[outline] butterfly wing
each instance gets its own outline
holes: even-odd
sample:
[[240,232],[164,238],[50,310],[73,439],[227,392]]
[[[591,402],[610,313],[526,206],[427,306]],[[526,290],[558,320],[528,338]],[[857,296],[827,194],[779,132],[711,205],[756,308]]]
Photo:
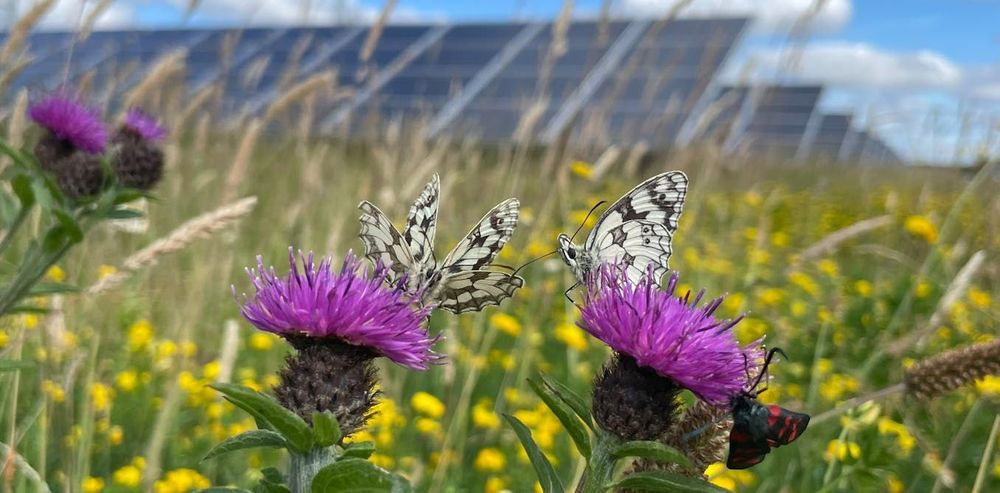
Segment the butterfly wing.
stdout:
[[767,424],[767,442],[770,447],[775,447],[789,444],[798,438],[806,428],[810,419],[809,415],[802,413],[794,412],[776,405],[766,405],[768,411]]
[[518,221],[519,209],[519,201],[515,198],[510,198],[499,204],[487,213],[473,229],[458,244],[447,256],[441,265],[441,270],[481,270],[490,264],[511,237]]
[[394,274],[391,280],[398,279],[400,275],[411,273],[415,264],[412,254],[401,235],[382,211],[368,201],[364,201],[358,206],[362,213],[360,220],[361,225],[360,236],[365,248],[365,257],[374,263],[388,266]]
[[765,444],[756,442],[752,439],[750,434],[742,430],[737,430],[735,426],[730,434],[729,452],[726,464],[727,468],[735,470],[748,468],[760,463],[770,451],[770,447]]
[[669,259],[672,253],[672,237],[677,228],[686,194],[688,182],[686,175],[679,171],[671,171],[650,178],[637,186],[612,205],[602,214],[584,246],[598,265],[607,262],[628,264],[628,277],[634,281],[644,275],[651,266],[657,280],[667,271]]
[[402,235],[416,265],[422,266],[424,271],[432,270],[434,260],[433,253],[433,243],[436,231],[436,225],[439,206],[440,188],[439,176],[435,173],[409,210],[406,227]]
[[458,270],[450,269],[443,273],[442,277],[434,291],[432,302],[438,302],[438,307],[457,314],[469,311],[479,311],[489,305],[498,305],[505,299],[512,296],[517,289],[523,286],[523,279],[518,276],[500,272],[481,270]]

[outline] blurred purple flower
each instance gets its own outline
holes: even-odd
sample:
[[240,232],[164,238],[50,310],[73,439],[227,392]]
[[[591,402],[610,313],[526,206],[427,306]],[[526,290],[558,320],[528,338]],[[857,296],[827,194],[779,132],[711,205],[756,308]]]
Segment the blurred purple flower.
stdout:
[[429,336],[423,324],[432,307],[415,308],[414,300],[401,289],[393,288],[384,284],[390,271],[380,266],[372,272],[363,269],[361,261],[349,252],[338,274],[331,267],[331,257],[323,258],[317,267],[311,253],[307,257],[299,252],[302,268],[300,272],[293,250],[289,248],[290,273],[285,277],[278,277],[273,268],[266,269],[259,255],[256,269],[246,269],[257,293],[251,298],[244,294],[241,309],[242,315],[258,329],[288,336],[304,336],[314,338],[334,338],[355,346],[365,347],[403,366],[415,369],[426,369],[428,364],[442,358],[431,349],[437,338]]
[[126,114],[123,126],[126,129],[136,134],[143,139],[154,142],[160,141],[168,135],[167,129],[163,126],[154,118],[137,108],[132,108]]
[[29,108],[29,115],[32,120],[49,131],[57,138],[68,142],[76,148],[91,154],[100,154],[105,150],[108,139],[108,132],[98,113],[75,98],[60,92],[48,96],[32,104]]
[[744,347],[739,344],[730,329],[740,320],[720,321],[712,316],[724,299],[720,297],[698,308],[704,290],[691,301],[688,293],[684,297],[674,296],[679,274],[673,273],[665,290],[661,290],[652,275],[644,276],[637,285],[630,283],[622,266],[606,264],[588,279],[585,303],[582,309],[580,326],[619,353],[632,357],[640,367],[646,367],[688,389],[707,402],[716,405],[727,405],[730,397],[742,391],[747,383],[747,372],[752,373],[761,356],[759,341]]

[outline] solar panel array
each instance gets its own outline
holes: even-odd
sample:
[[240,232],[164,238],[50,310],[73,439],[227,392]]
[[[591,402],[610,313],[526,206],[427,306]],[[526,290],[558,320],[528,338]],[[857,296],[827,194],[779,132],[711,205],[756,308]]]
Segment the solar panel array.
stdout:
[[64,84],[88,87],[92,95],[110,109],[123,105],[124,95],[144,78],[158,58],[173,52],[183,55],[187,95],[220,88],[217,114],[234,120],[250,115],[258,115],[290,87],[327,70],[336,81],[329,96],[311,101],[316,131],[326,134],[355,135],[377,132],[390,122],[412,123],[429,137],[445,135],[476,138],[493,143],[512,141],[549,143],[566,138],[595,147],[642,142],[657,150],[711,138],[730,149],[789,156],[897,161],[894,152],[872,132],[852,128],[850,115],[822,114],[817,108],[823,88],[819,86],[718,86],[718,74],[747,28],[746,18],[654,20],[582,21],[563,26],[551,23],[392,25],[372,36],[368,26],[229,30],[185,30],[96,32],[81,40],[69,33],[34,33],[28,39],[29,63],[9,81],[8,91],[52,89]]

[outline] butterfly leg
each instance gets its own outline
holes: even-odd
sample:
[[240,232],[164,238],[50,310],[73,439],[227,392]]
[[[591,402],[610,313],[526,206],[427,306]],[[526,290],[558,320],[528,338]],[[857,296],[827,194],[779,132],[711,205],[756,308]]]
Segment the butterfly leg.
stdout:
[[572,285],[566,290],[565,289],[564,295],[568,301],[577,306],[578,306],[574,299],[570,296],[570,292],[578,286],[581,284],[578,280],[577,282]]

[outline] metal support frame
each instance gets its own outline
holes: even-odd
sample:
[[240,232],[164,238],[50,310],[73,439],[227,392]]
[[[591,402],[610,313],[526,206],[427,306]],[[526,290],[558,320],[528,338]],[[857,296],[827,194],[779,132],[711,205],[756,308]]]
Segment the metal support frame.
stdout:
[[547,24],[539,23],[529,23],[520,31],[488,62],[473,76],[457,95],[448,100],[446,104],[440,109],[428,125],[425,137],[434,138],[444,131],[465,108],[474,99],[500,74],[527,45],[539,35]]
[[630,23],[626,29],[622,32],[576,89],[563,103],[560,110],[550,120],[541,134],[541,143],[553,143],[579,113],[584,104],[588,102],[603,83],[621,64],[625,57],[652,23],[650,20],[638,20]]
[[350,101],[332,112],[328,117],[324,119],[320,127],[322,133],[330,133],[347,119],[350,114],[369,100],[372,96],[410,63],[443,37],[451,27],[449,24],[431,28],[399,55],[365,87]]

